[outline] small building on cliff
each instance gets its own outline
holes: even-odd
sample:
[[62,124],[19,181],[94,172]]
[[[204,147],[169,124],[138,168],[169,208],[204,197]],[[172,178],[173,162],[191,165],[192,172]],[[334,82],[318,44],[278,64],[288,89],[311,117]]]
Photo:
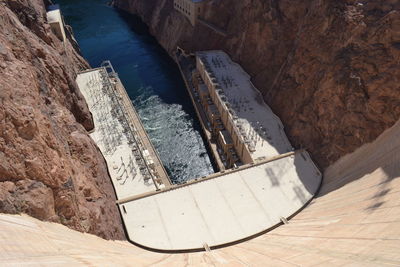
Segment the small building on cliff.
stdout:
[[174,8],[188,18],[191,23],[194,27],[195,23],[196,25],[197,19],[201,14],[203,10],[204,1],[202,0],[174,0]]
[[65,24],[60,10],[59,5],[52,5],[48,7],[47,17],[48,23],[49,23],[51,28],[54,33],[61,41],[65,42],[66,38],[66,35],[64,26]]

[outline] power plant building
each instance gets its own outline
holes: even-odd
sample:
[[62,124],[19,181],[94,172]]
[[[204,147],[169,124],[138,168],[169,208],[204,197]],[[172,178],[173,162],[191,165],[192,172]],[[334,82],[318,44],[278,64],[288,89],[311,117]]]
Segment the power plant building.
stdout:
[[190,22],[193,26],[196,24],[198,16],[202,13],[204,0],[174,0],[174,8],[188,18]]
[[280,120],[264,102],[261,94],[253,85],[248,74],[223,51],[204,51],[196,53],[196,70],[193,75],[192,79],[200,101],[207,116],[214,139],[218,144],[220,156],[227,168],[253,163],[279,155],[294,150],[286,136],[283,125]]

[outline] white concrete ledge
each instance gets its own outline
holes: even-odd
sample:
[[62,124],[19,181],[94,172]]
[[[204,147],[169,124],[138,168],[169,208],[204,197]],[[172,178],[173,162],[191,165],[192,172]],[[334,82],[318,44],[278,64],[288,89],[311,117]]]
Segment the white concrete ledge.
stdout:
[[281,218],[289,218],[311,200],[318,189],[322,176],[305,151],[295,155],[220,177],[151,196],[120,205],[121,212],[126,225],[129,239],[135,243],[152,249],[180,251],[203,249],[205,242],[210,247],[220,246],[245,239],[265,231],[281,223]]
[[52,9],[47,12],[47,20],[50,25],[52,30],[54,33],[61,41],[65,42],[66,40],[66,35],[64,27],[65,25],[61,12],[58,6],[54,5]]

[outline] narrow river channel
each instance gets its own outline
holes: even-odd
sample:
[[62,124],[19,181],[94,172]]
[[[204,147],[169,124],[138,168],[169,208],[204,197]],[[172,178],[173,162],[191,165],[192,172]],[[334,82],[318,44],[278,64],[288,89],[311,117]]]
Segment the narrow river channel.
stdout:
[[118,73],[146,128],[152,141],[158,152],[162,161],[174,183],[180,183],[195,178],[207,175],[213,172],[212,165],[203,140],[200,133],[201,129],[178,69],[174,62],[149,33],[147,27],[135,16],[117,10],[107,5],[105,0],[58,0],[67,24],[71,25],[84,57],[88,60],[92,67],[97,67],[105,60],[110,60]]

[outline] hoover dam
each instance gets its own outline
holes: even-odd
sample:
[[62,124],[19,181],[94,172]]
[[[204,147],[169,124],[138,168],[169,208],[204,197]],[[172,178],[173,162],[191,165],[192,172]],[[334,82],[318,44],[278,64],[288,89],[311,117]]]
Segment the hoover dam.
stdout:
[[329,266],[398,266],[400,262],[399,254],[400,240],[398,193],[400,170],[399,162],[400,136],[400,122],[385,132],[375,141],[344,157],[325,171],[323,184],[317,197],[303,210],[286,224],[266,234],[239,244],[211,251],[186,254],[162,254],[141,249],[127,242],[117,241],[107,241],[95,236],[76,232],[58,224],[42,222],[27,216],[0,215],[2,250],[0,260],[2,266],[16,266],[33,264],[55,266],[102,266],[106,265],[131,266],[310,266],[318,265]]
[[399,43],[400,1],[381,3],[377,1],[334,3],[328,0],[299,2],[281,0],[263,4],[258,0],[240,2],[207,0],[104,1],[100,0],[80,1],[14,0],[0,3],[0,216],[0,266],[359,266],[400,266],[400,227],[397,201],[400,172],[400,134]]

